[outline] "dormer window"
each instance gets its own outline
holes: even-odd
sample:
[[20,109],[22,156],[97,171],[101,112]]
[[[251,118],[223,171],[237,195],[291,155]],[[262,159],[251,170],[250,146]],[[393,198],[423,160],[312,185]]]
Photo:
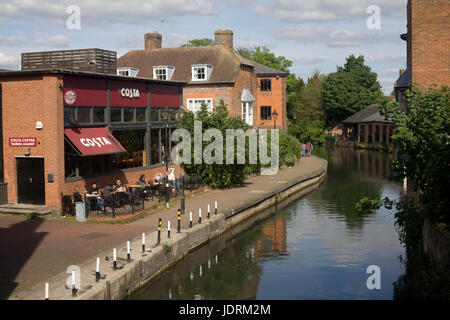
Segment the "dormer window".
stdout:
[[171,66],[154,66],[153,69],[153,79],[162,80],[170,80],[174,71],[175,68]]
[[192,81],[205,81],[209,80],[213,67],[210,65],[192,65]]
[[128,67],[124,67],[122,68],[117,68],[117,74],[123,76],[132,77],[136,77],[139,70],[140,69]]

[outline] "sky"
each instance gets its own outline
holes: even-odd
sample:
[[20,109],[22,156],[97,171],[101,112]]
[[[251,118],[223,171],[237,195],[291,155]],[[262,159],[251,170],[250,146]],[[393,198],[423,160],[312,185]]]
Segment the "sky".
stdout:
[[130,50],[144,48],[144,33],[157,31],[163,35],[162,47],[177,47],[192,39],[203,38],[214,38],[214,30],[234,30],[234,47],[252,48],[263,45],[267,47],[278,56],[283,56],[294,62],[289,71],[306,80],[316,70],[326,74],[336,71],[337,66],[342,66],[349,55],[363,55],[367,64],[375,72],[385,94],[390,94],[400,69],[406,68],[406,42],[400,39],[400,34],[406,33],[406,0],[129,0],[125,1],[103,0],[0,0],[0,69],[20,70],[20,53],[25,52],[88,48],[99,48],[116,51],[119,57]]

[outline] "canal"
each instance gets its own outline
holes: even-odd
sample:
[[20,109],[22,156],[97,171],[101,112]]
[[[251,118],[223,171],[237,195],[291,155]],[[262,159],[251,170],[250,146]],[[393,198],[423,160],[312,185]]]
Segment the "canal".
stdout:
[[[243,231],[231,232],[216,239],[196,250],[147,286],[128,299],[393,299],[393,283],[403,272],[398,256],[405,254],[394,225],[394,211],[382,208],[371,214],[359,214],[354,210],[355,202],[363,197],[399,199],[402,186],[388,181],[392,156],[372,151],[357,151],[346,148],[317,148],[315,154],[329,160],[327,178],[318,189],[279,210],[275,214]],[[379,266],[381,273],[381,289],[368,290],[366,282],[369,275],[366,271],[369,265]]]

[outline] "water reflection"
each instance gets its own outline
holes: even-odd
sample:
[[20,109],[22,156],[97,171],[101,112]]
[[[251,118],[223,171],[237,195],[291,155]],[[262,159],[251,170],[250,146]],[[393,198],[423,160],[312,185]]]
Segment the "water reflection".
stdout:
[[[289,205],[264,221],[244,231],[237,230],[216,239],[193,253],[144,289],[134,295],[131,299],[392,299],[392,283],[402,272],[398,259],[403,252],[395,230],[392,212],[382,209],[370,215],[359,215],[354,208],[355,202],[362,197],[399,197],[399,186],[385,180],[389,174],[391,156],[380,153],[347,149],[316,149],[318,153],[327,158],[329,163],[327,180],[319,189]],[[373,264],[380,266],[382,274],[382,290],[368,290],[366,286],[366,267]]]

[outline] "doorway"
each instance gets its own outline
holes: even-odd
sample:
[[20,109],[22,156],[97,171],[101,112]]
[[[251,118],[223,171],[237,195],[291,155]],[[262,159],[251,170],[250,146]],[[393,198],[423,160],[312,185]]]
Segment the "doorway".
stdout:
[[45,205],[45,190],[44,167],[44,158],[16,158],[17,168],[17,181],[18,203],[40,205]]

